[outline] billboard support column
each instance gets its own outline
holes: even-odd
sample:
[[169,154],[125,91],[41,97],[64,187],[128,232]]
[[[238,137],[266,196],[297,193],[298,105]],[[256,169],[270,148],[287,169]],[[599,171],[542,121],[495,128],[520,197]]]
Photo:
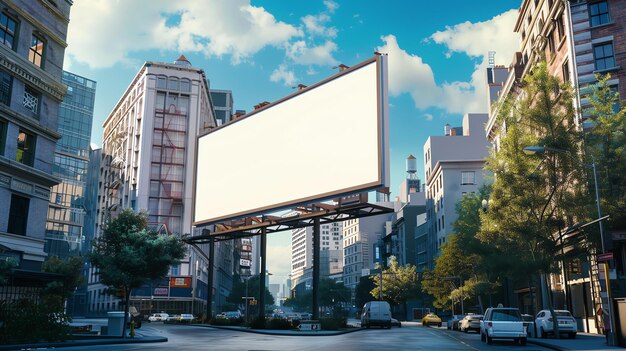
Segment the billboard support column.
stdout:
[[213,271],[214,263],[214,250],[215,242],[212,236],[209,239],[209,252],[207,272],[208,276],[207,281],[207,305],[206,309],[207,315],[207,321],[211,321],[213,314],[212,306],[213,302],[213,291],[214,269]]
[[260,276],[259,307],[259,319],[265,319],[265,304],[266,278],[267,274],[266,270],[267,252],[267,237],[266,228],[264,227],[261,231],[261,250],[260,254],[261,258]]
[[313,234],[313,263],[312,286],[312,320],[319,320],[319,291],[320,259],[320,222],[319,218],[314,219]]

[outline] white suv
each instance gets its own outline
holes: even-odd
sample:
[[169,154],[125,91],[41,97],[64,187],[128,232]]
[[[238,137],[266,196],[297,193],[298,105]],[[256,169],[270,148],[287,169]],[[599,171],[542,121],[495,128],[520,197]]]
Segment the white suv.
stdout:
[[[566,310],[554,310],[557,317],[559,329],[559,333],[568,334],[569,338],[575,338],[577,333],[577,325],[576,321],[572,316],[570,312]],[[544,338],[545,338],[548,333],[553,334],[554,332],[552,315],[549,310],[542,310],[537,314],[535,322],[538,329],[538,336]]]
[[481,341],[491,344],[493,339],[512,339],[522,345],[525,345],[527,341],[527,331],[518,308],[488,308],[485,313],[483,320],[480,321],[480,329]]

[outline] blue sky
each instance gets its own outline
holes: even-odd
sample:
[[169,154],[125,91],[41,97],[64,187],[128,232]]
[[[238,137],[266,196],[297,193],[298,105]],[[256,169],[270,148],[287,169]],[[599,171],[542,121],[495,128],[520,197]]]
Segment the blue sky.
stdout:
[[[292,87],[300,83],[310,85],[335,73],[332,67],[340,63],[351,66],[372,56],[375,50],[389,54],[391,186],[392,196],[397,195],[399,183],[405,177],[404,161],[410,153],[418,158],[418,176],[423,179],[423,145],[429,135],[441,135],[445,124],[460,125],[463,112],[486,112],[485,66],[488,51],[496,51],[496,63],[508,65],[519,45],[518,36],[512,31],[521,0],[426,1],[322,0],[291,1],[273,0],[206,0],[184,1],[156,0],[76,0],[71,13],[65,69],[98,82],[92,142],[101,146],[103,122],[144,61],[171,62],[183,53],[195,67],[204,68],[212,88],[233,90],[236,109],[250,110],[258,102],[276,100],[293,92]],[[287,253],[290,240],[288,234],[277,234],[270,241],[269,256]],[[269,270],[275,272],[274,281],[282,280],[289,271],[289,262],[269,262]]]

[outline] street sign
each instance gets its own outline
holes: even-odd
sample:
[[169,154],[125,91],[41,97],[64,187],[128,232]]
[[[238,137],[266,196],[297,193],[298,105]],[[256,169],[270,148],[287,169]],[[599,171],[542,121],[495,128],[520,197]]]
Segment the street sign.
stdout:
[[613,253],[611,252],[606,252],[608,253],[599,254],[597,257],[597,261],[600,262],[606,261],[610,261],[614,259]]

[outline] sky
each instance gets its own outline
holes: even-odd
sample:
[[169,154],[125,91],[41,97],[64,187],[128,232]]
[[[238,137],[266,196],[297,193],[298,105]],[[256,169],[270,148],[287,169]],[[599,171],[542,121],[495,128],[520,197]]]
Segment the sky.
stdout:
[[[336,73],[334,67],[341,63],[352,66],[373,56],[375,51],[389,54],[391,188],[392,198],[397,195],[400,182],[405,178],[405,159],[412,153],[418,160],[418,177],[423,180],[423,146],[429,135],[443,135],[444,125],[460,126],[463,113],[487,112],[486,68],[488,51],[495,51],[496,64],[509,65],[519,45],[519,37],[513,30],[521,0],[458,0],[436,1],[396,0],[391,1],[357,0],[318,0],[296,1],[270,0],[75,0],[71,10],[64,69],[97,82],[92,144],[102,145],[102,124],[144,61],[172,62],[183,53],[195,67],[204,69],[212,89],[224,89],[233,91],[235,108],[248,111],[261,101],[275,101],[294,92],[293,88],[299,84],[311,85]],[[272,282],[282,282],[289,273],[290,233],[271,234],[268,241],[268,270],[273,273]]]

